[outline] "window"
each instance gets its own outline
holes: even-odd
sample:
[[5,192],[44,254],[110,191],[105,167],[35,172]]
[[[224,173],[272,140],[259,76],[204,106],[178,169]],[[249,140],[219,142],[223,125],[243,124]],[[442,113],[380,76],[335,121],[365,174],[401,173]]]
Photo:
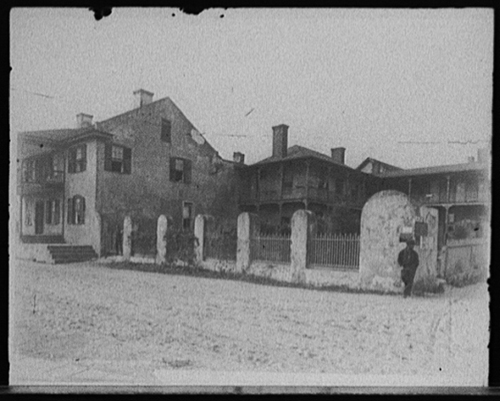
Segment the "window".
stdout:
[[170,158],[170,180],[174,182],[178,182],[191,183],[191,161],[186,159],[176,158]]
[[171,143],[171,121],[166,119],[162,119],[161,122],[161,140],[168,143]]
[[345,192],[345,181],[342,179],[337,179],[336,184],[336,192],[338,197],[343,197]]
[[52,201],[48,201],[47,200],[45,209],[46,219],[46,224],[51,225],[52,223]]
[[74,197],[68,199],[68,205],[67,220],[68,224],[72,224],[77,225],[85,224],[85,198],[79,195],[75,195]]
[[68,162],[68,173],[75,173],[82,172],[86,170],[86,143],[77,147],[69,149]]
[[183,202],[183,229],[187,230],[191,229],[192,225],[193,217],[193,203],[189,202]]
[[58,225],[60,222],[60,200],[56,199],[54,200],[48,200],[46,203],[45,214],[46,212],[45,218],[46,216],[46,224],[51,225]]
[[122,174],[131,174],[131,149],[126,147],[115,145],[109,143],[105,145],[105,163],[104,167],[105,171],[115,172]]
[[36,179],[36,160],[25,160],[23,163],[23,181],[26,182],[34,182]]

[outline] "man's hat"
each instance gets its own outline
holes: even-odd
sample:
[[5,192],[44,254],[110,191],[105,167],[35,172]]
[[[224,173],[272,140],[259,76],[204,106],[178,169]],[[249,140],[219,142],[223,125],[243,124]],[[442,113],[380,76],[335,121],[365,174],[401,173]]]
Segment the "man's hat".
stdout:
[[415,245],[416,243],[414,239],[409,239],[408,241],[407,239],[407,244],[410,245]]

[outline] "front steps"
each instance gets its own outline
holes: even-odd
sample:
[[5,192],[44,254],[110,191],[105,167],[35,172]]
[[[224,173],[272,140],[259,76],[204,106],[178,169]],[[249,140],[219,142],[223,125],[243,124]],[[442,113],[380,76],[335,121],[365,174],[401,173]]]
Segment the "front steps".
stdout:
[[53,263],[57,264],[68,263],[82,262],[98,258],[98,256],[91,245],[47,245],[47,248],[51,256]]

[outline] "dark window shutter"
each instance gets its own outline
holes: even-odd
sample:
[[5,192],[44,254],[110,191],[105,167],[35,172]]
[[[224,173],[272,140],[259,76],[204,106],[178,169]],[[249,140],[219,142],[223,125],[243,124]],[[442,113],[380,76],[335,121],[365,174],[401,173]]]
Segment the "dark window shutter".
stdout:
[[75,173],[76,171],[76,153],[75,149],[70,149],[68,155],[68,173]]
[[161,140],[168,143],[171,143],[171,121],[164,119],[162,119],[161,128]]
[[80,197],[81,203],[81,223],[84,224],[85,224],[85,199],[84,197]]
[[170,181],[175,181],[175,162],[176,158],[171,157],[170,160],[169,173],[170,177]]
[[73,198],[69,198],[68,200],[67,215],[67,223],[69,224],[73,224],[74,220],[73,218],[74,214],[73,209]]
[[88,145],[84,144],[82,146],[82,161],[81,170],[79,171],[84,171],[86,170],[87,158],[87,151],[86,153],[87,146]]
[[123,173],[126,174],[131,174],[131,149],[129,148],[123,148]]
[[184,182],[188,184],[191,183],[192,174],[191,171],[191,161],[189,160],[184,160]]
[[60,224],[60,200],[58,199],[53,202],[55,202],[54,211],[54,224],[56,225]]
[[46,207],[45,214],[46,220],[45,218],[46,224],[52,224],[52,201],[48,200],[50,201],[46,201]]
[[111,171],[112,167],[112,147],[111,143],[107,143],[105,144],[104,155],[104,170],[107,171]]

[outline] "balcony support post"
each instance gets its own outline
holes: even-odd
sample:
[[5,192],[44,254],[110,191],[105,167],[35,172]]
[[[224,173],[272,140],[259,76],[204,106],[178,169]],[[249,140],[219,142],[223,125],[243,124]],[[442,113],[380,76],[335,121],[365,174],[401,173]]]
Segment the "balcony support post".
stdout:
[[411,198],[411,194],[412,184],[412,180],[410,177],[408,180],[408,198],[412,199]]
[[257,194],[257,202],[259,202],[261,198],[260,193],[260,178],[261,170],[259,167],[257,170],[256,184]]
[[[280,179],[279,194],[279,198],[280,200],[283,199],[283,188],[284,170],[284,166],[282,162],[280,165]],[[281,211],[280,209],[280,213],[281,215]]]
[[448,203],[450,198],[449,196],[450,192],[450,176],[447,176],[446,179],[447,181],[446,186],[447,184],[446,189],[446,198],[445,202]]
[[308,161],[306,161],[306,170],[305,189],[305,203],[304,201],[305,206],[305,210],[308,210],[308,204],[309,186],[309,182],[310,166],[310,162]]

